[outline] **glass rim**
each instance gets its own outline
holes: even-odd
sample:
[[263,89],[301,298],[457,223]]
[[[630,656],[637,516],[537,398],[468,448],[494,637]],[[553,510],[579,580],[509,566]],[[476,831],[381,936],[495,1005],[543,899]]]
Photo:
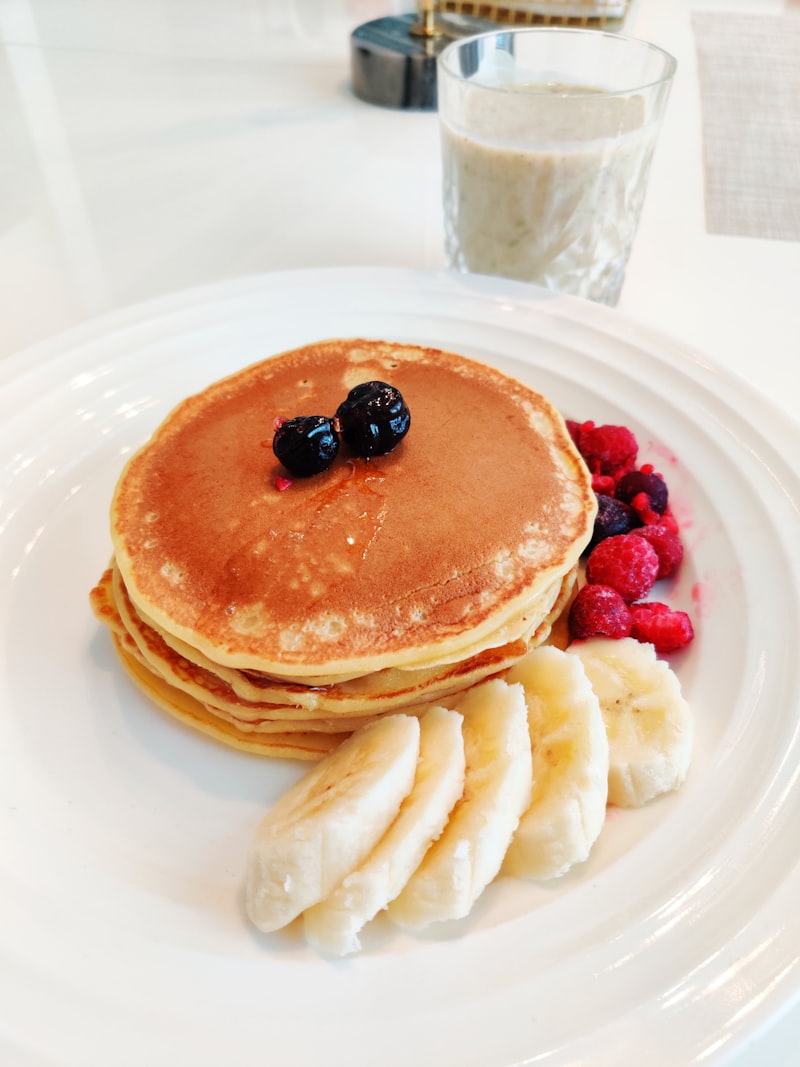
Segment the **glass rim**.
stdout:
[[[527,36],[572,36],[597,39],[602,38],[635,45],[645,51],[659,54],[665,61],[664,71],[657,77],[622,88],[603,90],[603,96],[621,96],[654,88],[671,81],[677,69],[677,59],[669,52],[660,46],[646,40],[629,35],[591,28],[547,26],[512,26],[505,28],[497,28],[451,41],[438,56],[437,65],[440,70],[453,79],[466,82],[471,81],[449,65],[452,58],[463,48],[489,38]],[[506,85],[486,84],[479,81],[473,83],[475,87],[487,92],[509,93],[518,91],[513,84]],[[578,98],[597,95],[596,90],[567,87],[560,95]]]

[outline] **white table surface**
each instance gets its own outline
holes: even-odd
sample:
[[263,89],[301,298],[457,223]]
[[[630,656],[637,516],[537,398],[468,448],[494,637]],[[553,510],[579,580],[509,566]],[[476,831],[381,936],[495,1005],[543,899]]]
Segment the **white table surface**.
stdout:
[[[437,119],[434,114],[383,110],[356,100],[349,89],[349,33],[359,22],[404,9],[401,0],[60,0],[0,0],[0,382],[24,367],[27,348],[96,316],[192,286],[277,269],[350,265],[440,268],[443,264]],[[691,14],[695,11],[778,15],[792,7],[792,0],[632,0],[624,31],[659,43],[679,59],[679,69],[652,172],[647,200],[619,306],[620,314],[656,328],[723,364],[796,418],[800,402],[800,243],[709,235],[705,230],[701,122]],[[730,1060],[732,1067],[789,1067],[800,1062],[800,1008]]]

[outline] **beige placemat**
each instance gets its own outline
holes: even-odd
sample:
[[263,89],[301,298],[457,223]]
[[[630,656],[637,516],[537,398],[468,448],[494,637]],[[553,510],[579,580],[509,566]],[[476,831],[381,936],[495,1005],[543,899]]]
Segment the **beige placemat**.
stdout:
[[710,233],[800,241],[800,12],[776,16],[730,15],[697,12],[693,17],[698,62],[704,147],[706,228]]

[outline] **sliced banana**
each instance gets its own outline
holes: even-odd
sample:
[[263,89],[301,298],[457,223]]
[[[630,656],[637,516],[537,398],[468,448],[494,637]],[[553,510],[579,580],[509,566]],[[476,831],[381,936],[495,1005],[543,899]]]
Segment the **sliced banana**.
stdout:
[[580,659],[552,646],[533,649],[504,676],[509,683],[520,682],[525,691],[533,756],[533,790],[531,804],[522,817],[503,864],[503,873],[518,877],[549,879],[563,874],[575,864],[586,860],[605,822],[609,767],[609,745],[599,703]]
[[419,751],[419,722],[416,717],[397,714],[377,721],[357,731],[278,799],[258,827],[248,857],[244,898],[249,919],[262,931],[273,931],[287,924],[307,908],[325,898],[343,878],[363,862],[397,816],[401,804],[413,787]]
[[465,759],[461,714],[441,707],[430,707],[420,719],[420,754],[413,789],[403,802],[397,817],[381,840],[361,865],[349,874],[327,898],[304,912],[305,937],[318,950],[337,955],[345,955],[360,950],[360,930],[397,896],[419,865],[431,844],[443,831],[453,806],[463,793],[465,773]]
[[570,645],[570,652],[580,658],[600,703],[609,742],[609,802],[622,807],[639,807],[660,795],[676,789],[685,779],[691,761],[693,742],[693,717],[689,706],[682,694],[678,678],[666,662],[657,658],[653,646],[628,638],[618,640],[595,638]]
[[485,888],[497,875],[520,818],[530,802],[532,782],[532,762],[524,690],[520,684],[510,685],[499,678],[477,685],[455,704],[462,716],[466,766],[463,796],[456,803],[441,837],[434,842],[400,894],[389,905],[388,914],[398,925],[419,930],[434,922],[466,917]]

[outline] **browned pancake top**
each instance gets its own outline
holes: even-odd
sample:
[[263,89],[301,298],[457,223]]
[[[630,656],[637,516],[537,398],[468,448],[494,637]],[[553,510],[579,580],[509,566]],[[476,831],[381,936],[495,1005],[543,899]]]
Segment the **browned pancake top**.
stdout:
[[[559,415],[536,392],[484,365],[436,350],[368,341],[328,341],[266,360],[214,385],[178,406],[122,473],[112,507],[112,534],[119,566],[133,599],[151,618],[222,664],[296,673],[399,665],[463,639],[465,633],[496,627],[543,583],[568,570],[590,533],[595,506],[590,482]],[[343,450],[327,473],[294,480],[286,491],[276,489],[276,476],[286,473],[270,451],[275,417],[333,413],[353,385],[375,378],[391,382],[402,392],[411,411],[411,431],[392,454],[366,461]]]

